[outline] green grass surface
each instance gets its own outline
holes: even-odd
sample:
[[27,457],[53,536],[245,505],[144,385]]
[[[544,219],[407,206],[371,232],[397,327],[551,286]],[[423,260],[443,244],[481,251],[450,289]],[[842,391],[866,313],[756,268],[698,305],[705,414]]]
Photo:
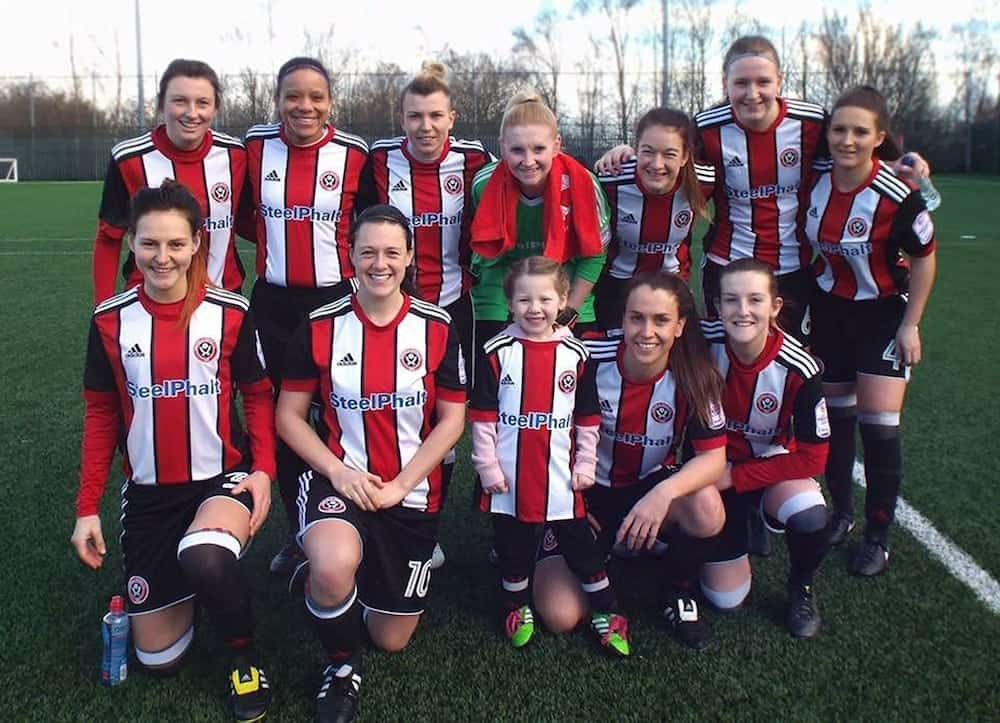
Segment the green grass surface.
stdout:
[[[434,578],[429,609],[411,646],[399,655],[371,654],[363,689],[362,720],[659,720],[664,719],[943,720],[998,719],[1000,621],[906,534],[896,531],[890,573],[876,581],[851,578],[844,572],[845,552],[833,552],[824,564],[817,587],[825,624],[821,638],[810,642],[794,642],[782,628],[786,557],[782,544],[770,560],[756,560],[752,603],[740,614],[712,617],[717,636],[714,646],[702,654],[685,654],[657,627],[645,586],[620,592],[633,621],[635,658],[621,663],[602,659],[584,635],[542,635],[525,650],[515,651],[501,638],[493,612],[494,571],[486,563],[487,527],[470,508],[472,478],[464,447],[441,532],[449,563]],[[67,541],[72,528],[82,414],[80,388],[91,293],[89,254],[100,192],[99,184],[24,184],[0,185],[0,317],[6,346],[0,365],[4,412],[0,413],[0,508],[9,549],[0,594],[0,671],[0,721],[222,720],[225,682],[209,624],[200,626],[194,657],[176,680],[159,680],[134,671],[124,688],[108,691],[97,684],[100,655],[99,621],[109,596],[122,588],[117,531],[117,484],[110,484],[101,513],[110,550],[104,569],[94,574],[79,565]],[[1000,573],[997,510],[1000,506],[1000,463],[992,446],[1000,432],[996,402],[998,339],[996,281],[1000,268],[1000,182],[989,179],[936,178],[945,202],[935,215],[939,243],[939,279],[921,330],[926,360],[915,372],[904,415],[905,497],[996,578]],[[279,504],[245,559],[254,590],[261,649],[275,693],[272,721],[309,720],[321,656],[299,604],[266,577],[267,561],[283,540],[285,520]],[[252,247],[240,244],[250,268]]]

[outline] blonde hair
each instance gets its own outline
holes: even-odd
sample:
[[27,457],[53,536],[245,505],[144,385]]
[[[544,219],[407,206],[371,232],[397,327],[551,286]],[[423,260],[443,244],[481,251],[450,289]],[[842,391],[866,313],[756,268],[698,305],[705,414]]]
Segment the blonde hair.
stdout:
[[507,128],[529,125],[541,125],[551,128],[554,133],[558,133],[558,124],[554,113],[546,104],[539,93],[534,88],[525,88],[516,93],[508,103],[505,109],[500,128],[501,139]]
[[451,91],[446,79],[447,75],[447,67],[440,63],[429,61],[424,61],[419,72],[403,89],[400,95],[400,107],[401,111],[407,94],[412,94],[422,96],[428,96],[437,92],[442,92],[448,99],[451,106]]

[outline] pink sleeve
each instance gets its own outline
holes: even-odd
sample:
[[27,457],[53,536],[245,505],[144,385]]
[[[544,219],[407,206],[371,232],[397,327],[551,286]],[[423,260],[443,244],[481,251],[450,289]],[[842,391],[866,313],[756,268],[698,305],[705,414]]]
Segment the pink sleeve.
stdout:
[[481,485],[485,489],[503,483],[505,479],[496,454],[497,435],[496,422],[472,421],[472,452],[471,457],[474,467],[480,478]]
[[599,437],[599,429],[597,425],[585,426],[575,425],[576,440],[575,461],[573,473],[585,476],[594,479],[596,475],[596,468],[597,458],[596,453]]

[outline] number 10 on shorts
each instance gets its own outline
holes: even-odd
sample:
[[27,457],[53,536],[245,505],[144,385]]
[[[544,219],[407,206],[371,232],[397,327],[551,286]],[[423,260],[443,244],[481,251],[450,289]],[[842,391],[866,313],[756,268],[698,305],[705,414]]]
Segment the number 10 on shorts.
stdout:
[[421,598],[426,597],[429,587],[430,577],[430,568],[431,560],[422,561],[416,560],[412,560],[407,563],[410,570],[409,578],[404,593],[404,598],[412,598],[416,593],[416,597]]

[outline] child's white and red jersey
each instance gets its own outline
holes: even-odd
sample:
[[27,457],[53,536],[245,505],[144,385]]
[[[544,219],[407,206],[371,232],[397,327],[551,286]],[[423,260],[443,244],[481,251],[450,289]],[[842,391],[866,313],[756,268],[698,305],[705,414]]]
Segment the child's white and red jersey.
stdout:
[[568,332],[548,340],[538,341],[502,332],[484,344],[485,359],[477,365],[477,376],[470,405],[471,422],[496,425],[496,458],[508,488],[505,494],[481,495],[481,509],[485,512],[514,516],[521,522],[531,523],[582,518],[587,514],[582,494],[572,489],[572,476],[575,465],[577,427],[597,427],[598,411],[593,372],[585,346]]
[[771,126],[763,131],[754,131],[741,126],[730,104],[706,110],[696,115],[701,151],[701,161],[713,165],[716,171],[715,218],[705,238],[705,250],[710,260],[722,266],[740,258],[757,258],[780,274],[795,272],[809,263],[811,254],[808,245],[800,244],[796,231],[798,211],[817,157],[826,157],[824,130],[827,116],[822,106],[798,100],[778,98],[779,115]]
[[244,459],[241,425],[235,415],[235,390],[243,394],[254,468],[275,476],[272,389],[259,354],[255,329],[244,297],[223,290],[207,287],[186,328],[177,323],[184,301],[164,305],[150,299],[140,285],[109,299],[94,309],[84,375],[84,395],[87,405],[78,514],[95,514],[117,441],[122,443],[124,475],[135,485],[175,485],[210,479],[238,467]]
[[725,382],[724,404],[727,430],[727,459],[732,464],[731,473],[734,489],[741,494],[788,480],[814,477],[824,472],[830,429],[825,400],[822,393],[821,364],[806,351],[798,341],[776,329],[771,332],[759,358],[751,365],[742,364],[728,347],[723,322],[715,320],[701,322],[715,364]]
[[[327,431],[326,445],[350,469],[370,472],[389,482],[396,477],[412,458],[435,425],[437,399],[458,403],[466,402],[466,379],[459,344],[449,315],[440,308],[404,294],[403,305],[393,320],[382,327],[369,320],[353,293],[314,310],[293,335],[286,359],[282,389],[318,393],[323,405],[323,421]],[[401,506],[431,514],[440,511],[442,500],[442,473],[440,464],[402,500]]]
[[256,270],[259,278],[281,287],[316,288],[330,286],[354,275],[349,258],[349,233],[356,206],[365,204],[358,198],[363,170],[368,156],[368,147],[360,137],[329,127],[322,139],[306,147],[288,143],[281,124],[252,126],[246,134],[248,161],[247,202],[241,207],[240,234],[257,243]]
[[[165,127],[161,125],[151,132],[120,142],[113,147],[104,185],[94,250],[93,273],[95,305],[109,298],[114,294],[122,241],[129,223],[131,199],[144,187],[157,187],[166,179],[173,179],[189,190],[199,203],[203,217],[202,237],[208,244],[208,278],[214,285],[233,291],[239,291],[245,274],[235,249],[235,216],[246,173],[246,150],[240,140],[216,131],[208,131],[198,148],[188,151],[177,149],[167,136]],[[138,285],[143,280],[130,255],[126,268],[129,272],[128,286]]]
[[[673,188],[666,194],[658,195],[647,192],[637,174],[637,163],[631,160],[623,168],[620,174],[598,176],[611,208],[611,242],[608,249],[607,274],[618,279],[629,279],[642,272],[663,270],[679,275],[686,280],[690,277],[690,246],[695,214],[682,186],[680,175]],[[710,165],[694,164],[704,198],[710,198],[714,191],[715,169]]]
[[889,166],[876,159],[868,179],[852,191],[842,192],[836,189],[830,172],[818,175],[800,215],[803,243],[811,243],[817,254],[814,269],[818,286],[828,294],[850,300],[884,299],[907,292],[910,268],[900,251],[916,257],[927,256],[935,251],[934,224],[918,190],[895,175]]
[[409,220],[413,231],[416,275],[415,280],[422,299],[441,306],[448,306],[467,293],[471,287],[469,233],[472,218],[471,207],[472,182],[476,173],[494,158],[479,141],[448,139],[438,160],[427,163],[419,161],[410,154],[405,136],[373,142],[369,159],[377,202],[391,205],[401,211]]
[[721,405],[713,404],[708,425],[704,424],[678,387],[676,379],[669,367],[651,380],[639,382],[628,379],[623,370],[624,340],[620,329],[602,333],[585,334],[584,339],[594,364],[601,417],[596,482],[602,486],[623,487],[637,484],[641,479],[661,468],[678,464],[678,452],[686,439],[696,453],[724,447],[726,443],[725,422]]

